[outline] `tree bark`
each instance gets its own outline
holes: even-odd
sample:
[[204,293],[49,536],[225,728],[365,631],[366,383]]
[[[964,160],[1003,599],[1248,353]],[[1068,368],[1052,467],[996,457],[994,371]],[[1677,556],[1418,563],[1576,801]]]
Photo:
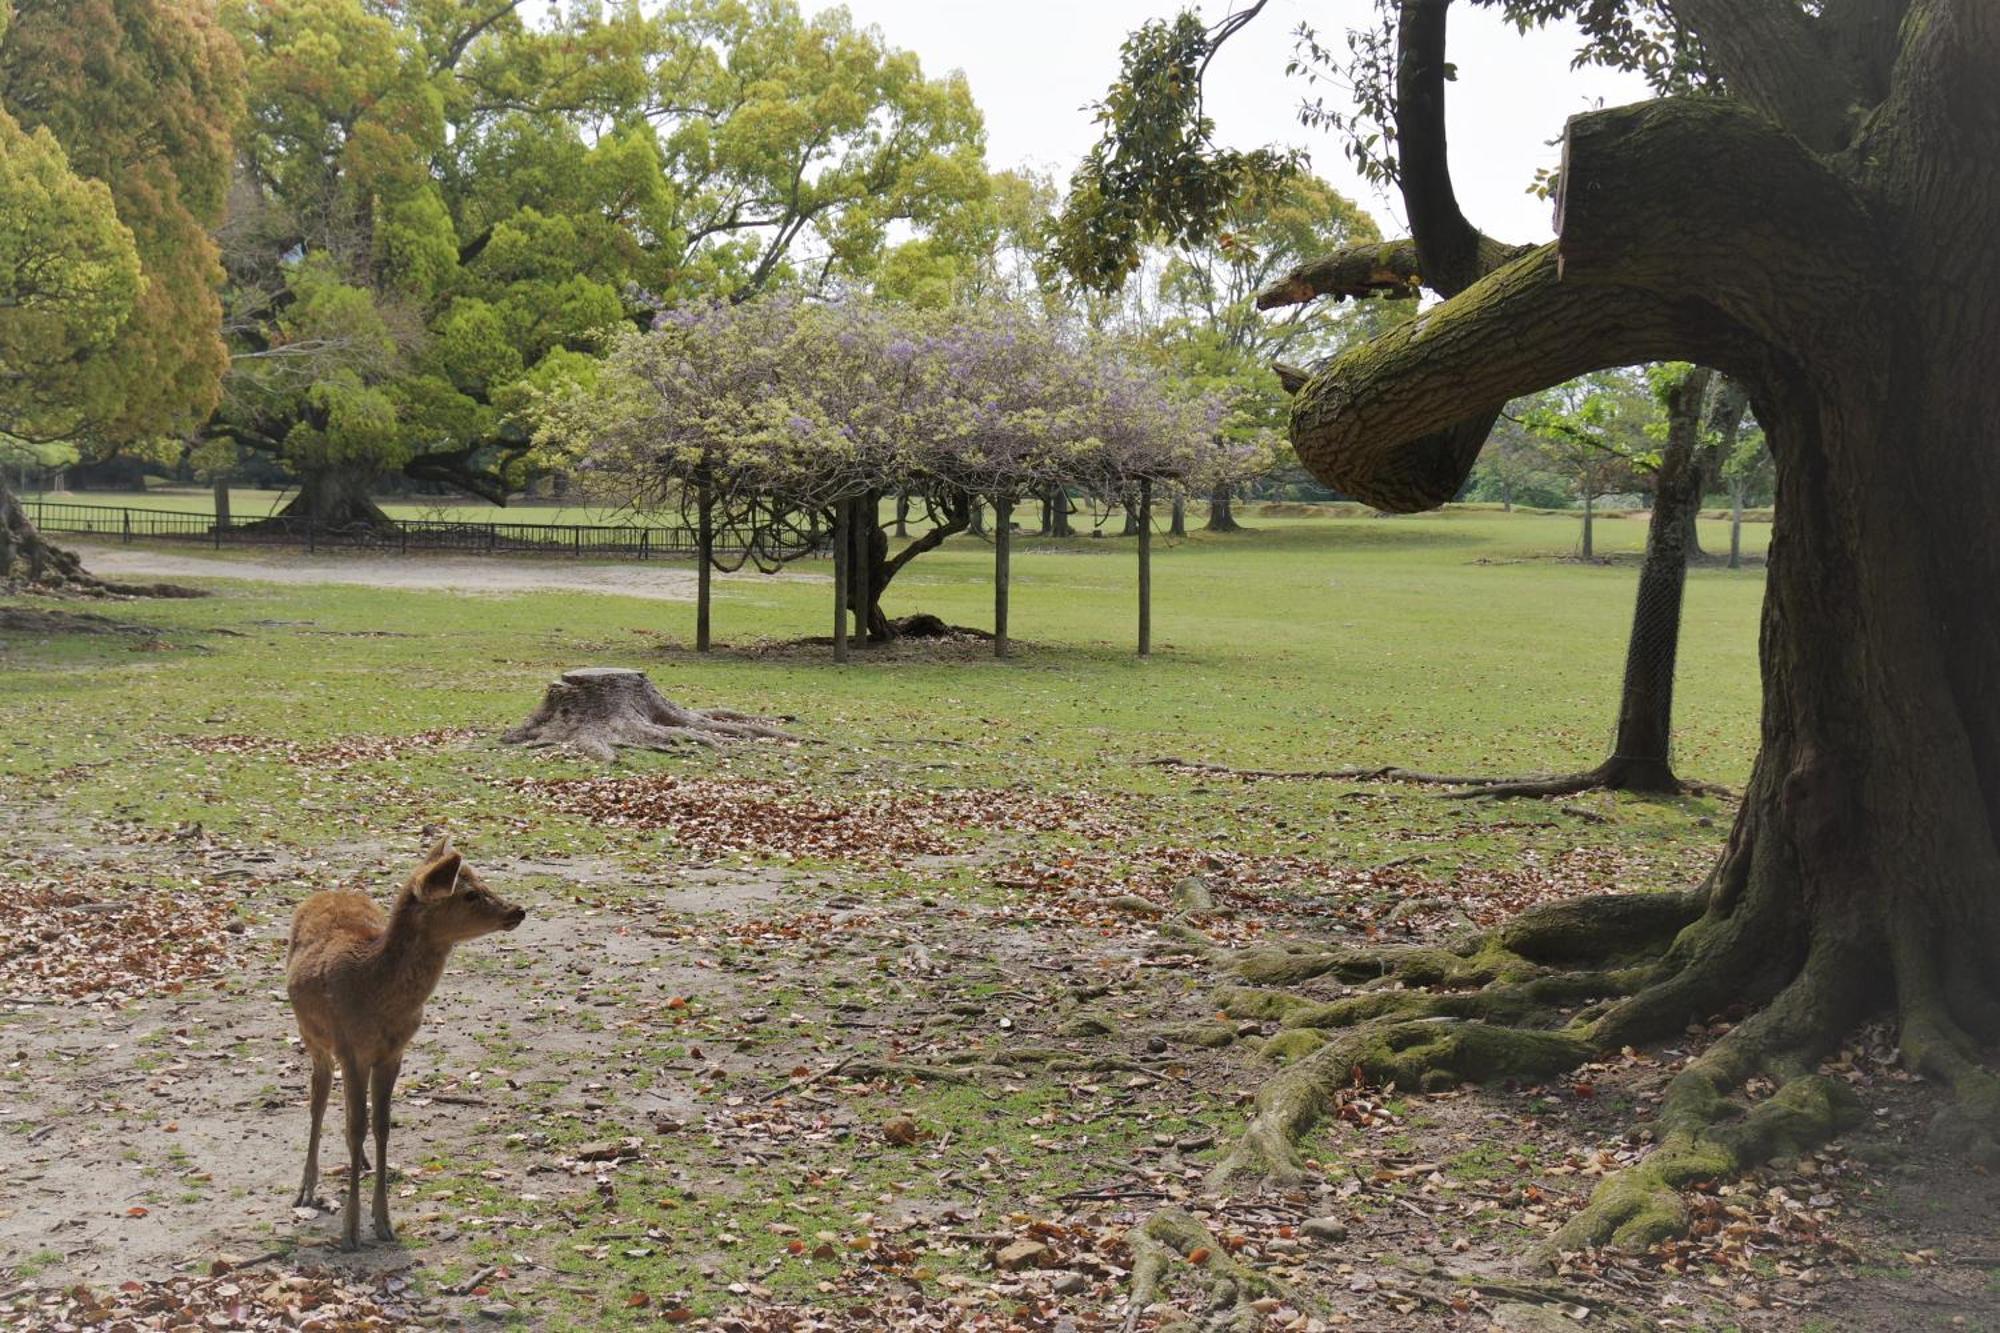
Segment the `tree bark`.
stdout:
[[705,481],[698,483],[696,550],[698,567],[697,590],[696,651],[705,654],[711,650],[711,627],[712,585],[714,569],[714,499],[712,486]]
[[1662,452],[1628,646],[1613,754],[1597,772],[1602,785],[1611,789],[1673,793],[1683,789],[1671,766],[1673,692],[1687,563],[1687,516],[1698,510],[1702,478],[1697,455],[1702,411],[1712,373],[1696,367],[1667,395],[1669,437]]
[[[1566,138],[1557,244],[1507,263],[1413,322],[1319,369],[1294,398],[1293,443],[1320,480],[1388,508],[1435,507],[1458,489],[1503,402],[1601,367],[1679,358],[1712,366],[1745,384],[1776,461],[1778,493],[1761,638],[1764,696],[1762,744],[1727,846],[1700,893],[1701,910],[1632,993],[1589,1022],[1523,1042],[1486,1068],[1549,1067],[1669,1035],[1729,1008],[1751,1012],[1675,1077],[1655,1123],[1660,1145],[1634,1170],[1608,1179],[1552,1246],[1649,1245],[1684,1223],[1677,1189],[1828,1134],[1842,1121],[1837,1086],[1811,1072],[1859,1019],[1885,1009],[1899,1019],[1902,1059],[1955,1096],[1943,1128],[1982,1162],[2000,1162],[2000,1079],[1979,1059],[2000,1030],[2000,732],[2000,544],[1983,539],[2000,496],[2000,208],[2000,119],[1985,113],[2000,78],[2000,10],[1968,0],[1912,0],[1889,98],[1863,123],[1856,152],[1822,159],[1760,115],[1722,99],[1663,101],[1576,117]],[[1775,1097],[1742,1106],[1729,1095],[1759,1073],[1781,1084]],[[1341,1046],[1313,1070],[1344,1081],[1354,1052]],[[1245,1142],[1293,1124],[1274,1102]],[[1484,1025],[1473,1023],[1433,1048],[1445,1063]]]
[[1204,529],[1211,532],[1235,532],[1243,530],[1233,515],[1232,500],[1232,489],[1227,483],[1219,483],[1211,490],[1209,516]]
[[994,590],[995,603],[993,648],[997,659],[1009,656],[1009,615],[1012,501],[996,497],[994,503],[995,524],[994,531],[995,569]]
[[1733,570],[1740,568],[1741,537],[1744,485],[1740,478],[1731,483],[1731,519],[1728,567]]
[[1066,488],[1058,486],[1049,491],[1049,502],[1052,508],[1050,535],[1059,538],[1070,538],[1076,534],[1072,520],[1073,509]]
[[1140,657],[1150,657],[1152,640],[1151,518],[1152,502],[1152,484],[1149,478],[1140,480],[1139,500],[1136,507],[1138,566],[1138,639],[1137,652]]
[[851,508],[848,500],[843,497],[832,504],[833,520],[831,539],[833,563],[834,618],[833,635],[833,656],[836,663],[846,663],[849,659],[849,591],[852,542],[849,532]]
[[1187,535],[1186,518],[1186,497],[1183,491],[1176,489],[1171,504],[1170,536],[1184,539]]
[[215,527],[226,532],[231,525],[230,485],[227,476],[217,475],[213,480],[213,503]]
[[898,492],[895,504],[895,537],[900,540],[908,538],[907,525],[910,509],[910,500],[907,492]]
[[1581,547],[1581,558],[1586,561],[1594,560],[1594,532],[1593,528],[1594,508],[1594,497],[1587,489],[1583,497],[1583,509]]
[[84,571],[77,556],[50,543],[34,525],[4,478],[0,478],[0,587],[10,591],[25,588],[48,591],[99,588],[99,582]]

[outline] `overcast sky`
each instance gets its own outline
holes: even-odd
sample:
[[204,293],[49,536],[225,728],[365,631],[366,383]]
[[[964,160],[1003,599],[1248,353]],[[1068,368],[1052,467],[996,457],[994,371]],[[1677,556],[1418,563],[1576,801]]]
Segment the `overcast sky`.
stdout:
[[[989,165],[997,169],[1027,164],[1053,171],[1061,181],[1097,136],[1085,105],[1100,98],[1117,71],[1119,44],[1143,20],[1176,12],[1177,0],[845,0],[858,22],[879,26],[891,44],[918,53],[928,73],[963,70],[986,120]],[[1452,166],[1460,201],[1474,224],[1507,242],[1541,241],[1552,236],[1549,204],[1526,193],[1538,166],[1555,166],[1559,151],[1551,145],[1567,117],[1595,106],[1637,101],[1648,95],[1637,77],[1567,67],[1575,44],[1567,29],[1519,36],[1487,12],[1463,5],[1453,7],[1450,53],[1460,72],[1448,95]],[[1369,0],[1272,0],[1262,16],[1223,47],[1207,77],[1207,106],[1223,142],[1240,148],[1274,144],[1307,148],[1315,171],[1369,209],[1391,234],[1402,231],[1399,204],[1355,178],[1333,137],[1298,125],[1296,111],[1307,90],[1303,81],[1283,75],[1297,26],[1308,19],[1333,40],[1373,11]],[[1207,0],[1201,10],[1212,20],[1239,6],[1241,0]]]

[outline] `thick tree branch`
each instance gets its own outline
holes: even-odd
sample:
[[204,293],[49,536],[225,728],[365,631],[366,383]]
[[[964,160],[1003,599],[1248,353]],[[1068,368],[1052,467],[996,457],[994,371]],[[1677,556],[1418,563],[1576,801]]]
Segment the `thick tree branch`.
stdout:
[[1647,288],[1666,297],[1694,297],[1714,306],[1740,326],[1812,369],[1845,374],[1844,367],[1867,362],[1875,284],[1898,278],[1875,223],[1853,187],[1797,141],[1756,113],[1717,98],[1656,101],[1574,117],[1566,134],[1557,222],[1561,277],[1568,282]]
[[1736,98],[1761,112],[1816,151],[1831,152],[1846,146],[1851,107],[1862,97],[1850,66],[1828,54],[1818,23],[1793,0],[1672,0],[1673,14],[1697,34],[1712,66]]
[[1737,331],[1704,303],[1638,289],[1562,281],[1554,244],[1538,248],[1444,304],[1335,360],[1312,376],[1294,399],[1290,436],[1302,462],[1322,483],[1383,509],[1407,512],[1443,505],[1460,489],[1500,409],[1512,398],[1558,384],[1590,371],[1651,360],[1688,359],[1725,367],[1751,365],[1754,357]]

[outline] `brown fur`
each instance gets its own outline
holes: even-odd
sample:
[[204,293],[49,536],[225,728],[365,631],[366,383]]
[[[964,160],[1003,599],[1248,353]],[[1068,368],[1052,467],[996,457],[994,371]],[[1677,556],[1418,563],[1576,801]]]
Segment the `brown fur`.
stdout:
[[521,924],[526,911],[495,896],[452,848],[447,837],[439,840],[407,882],[387,917],[365,893],[340,891],[312,894],[294,913],[288,950],[287,989],[311,1063],[311,1132],[298,1206],[314,1206],[321,1125],[336,1062],[342,1070],[350,1166],[343,1223],[343,1248],[359,1247],[359,1193],[371,1097],[377,1166],[373,1202],[373,1230],[379,1240],[394,1240],[387,1205],[389,1104],[404,1051],[421,1023],[423,1006],[438,981],[454,944]]

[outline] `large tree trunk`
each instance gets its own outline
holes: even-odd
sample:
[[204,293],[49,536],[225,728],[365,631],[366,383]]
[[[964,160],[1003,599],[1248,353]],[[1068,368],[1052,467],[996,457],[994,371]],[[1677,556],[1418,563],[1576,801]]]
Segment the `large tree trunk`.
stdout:
[[1227,483],[1219,483],[1211,490],[1209,517],[1204,529],[1213,532],[1235,532],[1241,530],[1241,526],[1234,517],[1232,505],[1232,489]]
[[[2000,544],[1986,539],[2000,497],[2000,209],[2000,10],[1977,0],[1913,0],[1880,73],[1886,91],[1849,153],[1812,151],[1847,122],[1848,94],[1807,43],[1770,43],[1760,22],[1826,22],[1795,6],[1676,0],[1675,15],[1694,23],[1739,98],[1665,101],[1580,116],[1569,125],[1556,244],[1497,257],[1476,280],[1418,319],[1318,369],[1294,399],[1292,438],[1301,458],[1323,481],[1388,509],[1432,508],[1457,492],[1505,401],[1595,369],[1657,359],[1698,359],[1745,383],[1777,464],[1777,498],[1761,637],[1764,701],[1760,752],[1727,845],[1699,895],[1699,911],[1624,1000],[1557,1031],[1496,1033],[1497,1010],[1442,996],[1427,1012],[1489,1021],[1381,1029],[1322,1049],[1262,1095],[1247,1157],[1274,1161],[1355,1067],[1400,1082],[1529,1069],[1538,1075],[1729,1012],[1747,1014],[1677,1074],[1653,1123],[1658,1145],[1638,1167],[1607,1179],[1552,1246],[1649,1245],[1685,1223],[1679,1189],[1816,1141],[1843,1123],[1852,1094],[1814,1070],[1859,1019],[1883,1011],[1897,1019],[1903,1062],[1953,1094],[1943,1127],[1979,1161],[2000,1164],[2000,1080],[1980,1059],[2000,1023],[2000,598]],[[1611,958],[1616,919],[1598,907],[1562,957]],[[1772,1096],[1734,1103],[1730,1095],[1758,1075],[1779,1085]],[[1404,7],[1409,16],[1442,18],[1443,5]],[[1628,982],[1600,972],[1589,983],[1623,991]],[[1497,989],[1480,1004],[1529,998]]]
[[246,530],[298,532],[376,531],[393,532],[396,523],[375,502],[370,492],[373,478],[366,474],[337,470],[309,472],[301,477],[298,493],[278,513],[244,526]]
[[76,555],[52,544],[37,530],[4,478],[0,476],[0,587],[10,591],[23,587],[44,591],[93,590],[103,586],[84,571]]
[[1186,493],[1177,488],[1172,498],[1169,536],[1181,538],[1187,537],[1186,516]]

